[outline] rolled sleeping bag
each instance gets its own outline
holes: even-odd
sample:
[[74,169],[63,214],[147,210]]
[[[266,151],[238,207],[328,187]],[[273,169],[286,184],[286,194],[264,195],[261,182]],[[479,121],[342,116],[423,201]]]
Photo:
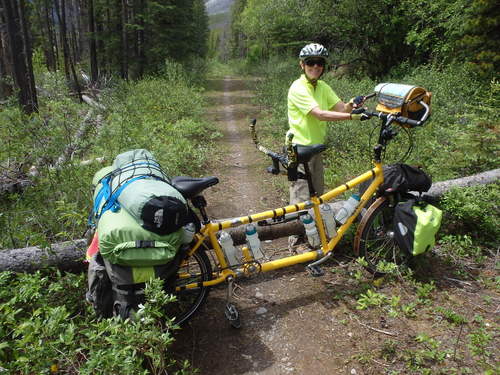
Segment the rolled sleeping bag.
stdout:
[[145,229],[161,235],[173,233],[185,225],[189,217],[189,211],[186,201],[180,192],[170,185],[170,180],[151,153],[143,149],[138,149],[125,152],[116,157],[112,166],[104,168],[97,172],[92,181],[95,187],[94,198],[94,215],[97,220],[106,211],[110,209],[116,212],[119,208],[123,208]]

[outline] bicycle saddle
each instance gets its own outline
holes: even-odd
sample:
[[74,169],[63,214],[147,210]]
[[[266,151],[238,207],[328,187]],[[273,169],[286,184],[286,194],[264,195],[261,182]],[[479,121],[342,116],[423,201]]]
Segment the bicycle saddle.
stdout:
[[217,177],[213,176],[201,178],[188,177],[184,176],[178,176],[171,179],[172,186],[176,188],[186,199],[190,199],[196,196],[209,187],[216,185],[219,181]]
[[315,144],[313,145],[306,146],[302,145],[296,145],[297,157],[297,162],[300,163],[306,163],[310,161],[310,160],[313,156],[322,152],[327,149],[326,145],[322,144]]

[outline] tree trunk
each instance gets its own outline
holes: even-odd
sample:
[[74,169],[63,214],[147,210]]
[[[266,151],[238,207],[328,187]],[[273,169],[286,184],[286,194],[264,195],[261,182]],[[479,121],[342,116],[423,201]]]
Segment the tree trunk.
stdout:
[[35,84],[31,60],[31,45],[25,18],[24,9],[25,0],[2,0],[4,10],[7,24],[7,30],[9,38],[9,44],[11,51],[12,64],[14,75],[14,80],[19,89],[19,102],[25,113],[30,114],[37,111],[38,107]]
[[94,0],[89,0],[88,7],[88,17],[89,39],[89,54],[90,58],[91,78],[91,83],[96,83],[98,79],[98,64],[97,59],[96,38],[95,31],[94,8]]
[[121,77],[126,80],[128,79],[128,37],[127,33],[128,15],[128,0],[121,0],[121,16],[122,14],[121,23],[121,42],[122,46],[121,51]]
[[[35,247],[30,247],[22,249],[0,250],[0,271],[29,272],[42,268],[50,266],[54,266],[63,269],[81,269],[83,266],[85,240],[81,239],[72,242],[68,242],[53,244],[51,252]],[[453,187],[461,187],[493,183],[498,183],[500,176],[500,169],[496,169],[471,176],[457,179],[440,182],[433,184],[428,194],[433,198],[437,198],[441,196]],[[297,221],[267,226],[258,226],[257,231],[261,240],[272,240],[278,238],[286,237],[293,234],[300,234],[304,232],[303,226]],[[227,230],[232,236],[235,245],[242,245],[245,241],[244,225]],[[342,201],[331,203],[333,210],[336,211],[341,207]],[[211,246],[208,242],[206,246]]]
[[38,247],[31,247],[19,249],[15,249],[4,251],[0,251],[0,271],[29,272],[33,272],[39,269],[50,267],[56,267],[63,270],[70,270],[75,271],[84,269],[84,263],[86,247],[86,240],[76,240],[52,245],[51,249],[45,250]]
[[9,70],[10,65],[8,61],[11,61],[10,53],[10,49],[8,43],[8,36],[5,25],[6,25],[5,17],[3,13],[3,9],[0,8],[0,101],[5,99],[12,95],[13,91],[12,85],[8,82],[7,77],[13,75],[11,70]]
[[47,64],[49,71],[56,71],[58,66],[58,54],[57,41],[55,35],[54,37],[54,32],[52,18],[51,13],[52,15],[52,9],[49,5],[49,1],[45,0],[44,5],[45,24],[46,24],[47,35],[49,42],[49,46]]
[[62,48],[63,52],[64,68],[66,78],[69,84],[71,80],[70,76],[69,57],[69,53],[67,39],[66,16],[66,5],[65,0],[55,0],[54,5],[55,3],[55,9],[59,22],[60,28],[60,44]]

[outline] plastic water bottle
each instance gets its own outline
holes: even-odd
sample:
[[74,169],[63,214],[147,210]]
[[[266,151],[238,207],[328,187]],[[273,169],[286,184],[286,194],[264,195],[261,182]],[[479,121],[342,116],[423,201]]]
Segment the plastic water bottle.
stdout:
[[335,217],[335,220],[341,224],[344,224],[347,220],[353,213],[358,205],[360,201],[360,197],[356,194],[352,194],[350,198],[346,201],[345,202],[342,208],[340,208]]
[[187,244],[191,243],[194,237],[196,231],[196,227],[194,223],[189,223],[184,226],[183,227],[183,233],[182,244]]
[[238,265],[240,262],[238,258],[238,253],[232,238],[230,234],[222,230],[219,237],[219,242],[228,262],[230,266]]
[[326,203],[325,203],[320,206],[320,209],[321,215],[326,231],[326,232],[329,238],[334,238],[337,234],[336,229],[336,225],[333,211],[330,205]]
[[253,254],[254,259],[259,260],[257,259],[262,259],[264,257],[264,253],[262,251],[261,244],[255,225],[251,224],[248,224],[245,229],[247,246],[248,246]]
[[315,247],[320,245],[320,241],[318,233],[316,228],[315,223],[311,215],[308,214],[300,216],[300,219],[305,228],[305,232],[309,243],[312,247]]

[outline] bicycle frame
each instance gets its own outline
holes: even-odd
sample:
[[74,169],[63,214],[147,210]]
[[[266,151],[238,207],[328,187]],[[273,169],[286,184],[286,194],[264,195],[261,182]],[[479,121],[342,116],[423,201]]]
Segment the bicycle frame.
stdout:
[[[374,148],[374,168],[327,192],[320,196],[312,195],[310,200],[303,202],[247,216],[244,216],[218,222],[211,221],[203,225],[199,232],[195,236],[196,240],[194,244],[187,252],[187,258],[194,254],[208,239],[215,253],[219,268],[213,272],[211,280],[201,283],[191,283],[175,289],[180,290],[197,288],[201,286],[209,287],[245,275],[252,275],[244,265],[258,263],[260,272],[267,272],[301,263],[317,261],[311,265],[320,264],[321,260],[330,255],[348,229],[384,180],[383,174],[382,153],[390,140],[397,134],[391,130],[390,125],[394,122],[402,126],[414,127],[423,125],[428,119],[430,112],[430,107],[421,100],[420,103],[426,111],[420,120],[413,120],[396,114],[366,111],[365,113],[371,117],[378,117],[382,120],[379,136],[378,143]],[[222,230],[237,227],[262,220],[272,219],[311,208],[313,209],[316,227],[319,233],[321,245],[319,249],[296,255],[291,255],[261,263],[254,260],[249,251],[244,246],[242,250],[244,261],[241,265],[229,267],[224,253],[216,237],[216,233]],[[328,202],[343,193],[372,178],[373,180],[360,198],[360,202],[346,222],[337,229],[337,235],[333,238],[327,238],[319,206],[323,203]],[[279,159],[279,155],[258,144],[256,133],[252,132],[252,137],[258,149],[274,159]],[[178,276],[183,279],[183,274]],[[254,120],[251,126],[255,126]]]
[[[262,220],[271,219],[292,213],[313,208],[314,218],[322,246],[318,250],[314,250],[301,254],[288,256],[258,264],[261,272],[267,272],[301,263],[319,260],[331,253],[361,211],[383,181],[382,162],[374,161],[374,168],[343,184],[319,196],[312,196],[310,200],[300,203],[258,213],[252,215],[239,217],[219,222],[210,222],[204,225],[195,236],[196,240],[194,244],[187,252],[188,257],[198,250],[208,238],[213,249],[218,263],[222,269],[214,271],[214,279],[203,282],[203,286],[211,286],[219,284],[225,281],[230,277],[236,278],[245,275],[244,263],[235,269],[229,267],[222,249],[215,234],[222,230],[237,227]],[[323,203],[330,201],[341,194],[372,178],[374,179],[361,197],[360,202],[356,209],[346,222],[337,229],[337,234],[334,238],[328,239],[324,227],[319,207]],[[243,250],[244,261],[248,263],[255,262],[248,251]],[[199,283],[192,283],[182,287],[182,290],[200,287]]]

